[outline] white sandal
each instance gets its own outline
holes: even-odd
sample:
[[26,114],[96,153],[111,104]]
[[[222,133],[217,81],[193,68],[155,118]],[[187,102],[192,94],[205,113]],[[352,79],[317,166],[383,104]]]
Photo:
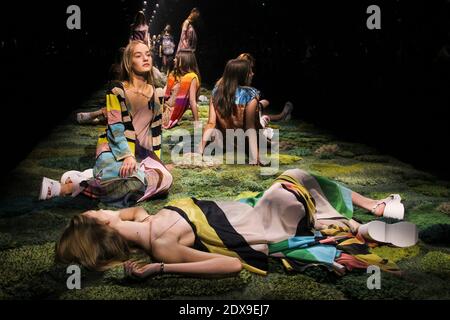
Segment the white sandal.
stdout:
[[82,192],[85,189],[80,186],[81,182],[88,180],[92,178],[93,178],[93,169],[88,169],[82,172],[73,170],[64,173],[61,178],[61,182],[62,184],[66,184],[68,179],[73,183],[73,191],[71,195],[73,198]]
[[413,246],[417,243],[418,239],[418,231],[416,225],[412,223],[403,221],[393,224],[388,224],[384,222],[380,221],[372,221],[368,223],[360,226],[358,232],[361,235],[366,239],[370,241],[374,241],[382,243],[386,243],[391,244],[397,247],[409,247]]
[[44,177],[43,177],[39,196],[39,200],[47,200],[54,197],[60,196],[61,192],[61,186],[60,182]]
[[386,204],[385,205],[384,211],[382,216],[385,217],[390,218],[394,218],[400,220],[404,219],[404,206],[401,202],[401,196],[397,194],[391,194],[390,196],[385,199],[378,201],[372,209],[371,211],[374,215],[377,207],[382,204]]

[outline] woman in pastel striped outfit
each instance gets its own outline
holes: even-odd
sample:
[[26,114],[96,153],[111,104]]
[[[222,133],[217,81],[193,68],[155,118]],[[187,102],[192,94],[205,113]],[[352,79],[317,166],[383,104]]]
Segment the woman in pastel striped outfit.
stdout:
[[40,199],[44,200],[57,196],[71,195],[75,196],[82,192],[90,197],[95,198],[114,206],[123,207],[143,201],[151,197],[167,192],[172,184],[172,176],[160,160],[161,154],[161,135],[162,109],[155,94],[152,75],[152,62],[150,50],[143,41],[132,41],[126,48],[123,57],[121,75],[121,81],[111,83],[106,95],[107,127],[105,131],[98,139],[96,153],[96,162],[94,168],[84,172],[70,171],[64,174],[60,182],[46,178],[42,181]]

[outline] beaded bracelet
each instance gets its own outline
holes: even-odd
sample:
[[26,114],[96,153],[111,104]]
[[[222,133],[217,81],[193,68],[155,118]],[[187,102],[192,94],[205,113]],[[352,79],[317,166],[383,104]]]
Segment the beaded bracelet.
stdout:
[[162,275],[164,272],[164,264],[162,261],[160,264],[160,272],[158,272]]

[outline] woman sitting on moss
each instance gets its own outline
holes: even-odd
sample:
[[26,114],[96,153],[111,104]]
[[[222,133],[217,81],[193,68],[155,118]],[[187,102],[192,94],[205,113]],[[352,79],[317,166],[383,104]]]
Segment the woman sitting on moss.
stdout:
[[109,204],[119,207],[127,207],[156,196],[167,193],[172,184],[173,177],[161,161],[162,108],[156,97],[152,69],[152,60],[149,47],[141,41],[131,41],[125,49],[121,66],[121,80],[111,83],[106,95],[107,115],[107,127],[97,142],[95,167],[82,172],[74,171],[66,172],[59,181],[43,177],[39,199],[46,200],[54,197],[70,195],[74,197],[81,193]]
[[234,59],[227,62],[222,77],[218,80],[214,89],[213,88],[210,104],[208,121],[204,128],[201,142],[197,151],[201,154],[204,153],[208,143],[213,141],[220,146],[227,146],[226,138],[229,131],[243,130],[246,134],[246,140],[248,140],[248,146],[249,164],[256,165],[261,164],[260,153],[259,147],[260,143],[259,139],[272,139],[273,133],[267,126],[271,120],[282,120],[289,114],[291,109],[287,107],[278,115],[262,115],[263,107],[268,105],[268,101],[264,100],[260,101],[260,92],[256,89],[250,86],[254,75],[252,69],[255,60],[249,55],[240,55],[238,59]]
[[164,102],[164,110],[162,124],[164,129],[170,129],[176,126],[181,120],[187,109],[191,109],[195,123],[199,121],[199,116],[197,102],[198,95],[200,87],[200,74],[196,58],[193,52],[189,51],[179,51],[176,56],[174,62],[174,70],[169,75],[167,79],[167,84],[165,89]]
[[[78,263],[90,269],[101,271],[123,263],[127,274],[142,277],[163,273],[174,273],[196,275],[224,275],[237,273],[243,268],[262,275],[267,274],[268,256],[274,249],[274,245],[280,246],[280,242],[302,236],[312,236],[313,241],[335,241],[336,237],[314,237],[313,229],[320,230],[326,235],[333,228],[341,232],[355,244],[354,234],[372,241],[392,242],[398,246],[412,246],[417,240],[415,226],[404,221],[390,226],[378,220],[362,226],[351,217],[354,204],[371,211],[378,216],[403,212],[392,212],[392,204],[400,203],[399,197],[394,195],[380,201],[366,198],[330,180],[314,176],[298,169],[292,169],[283,173],[268,190],[255,198],[236,201],[203,201],[191,198],[174,201],[154,215],[149,215],[144,208],[137,207],[114,211],[105,210],[89,211],[73,217],[56,245],[56,260],[63,263]],[[382,266],[389,267],[383,259],[374,260],[374,255],[366,253],[352,260],[349,256],[331,257],[333,266],[341,263],[350,268],[377,263]],[[129,261],[132,247],[138,247],[159,263],[140,264]]]

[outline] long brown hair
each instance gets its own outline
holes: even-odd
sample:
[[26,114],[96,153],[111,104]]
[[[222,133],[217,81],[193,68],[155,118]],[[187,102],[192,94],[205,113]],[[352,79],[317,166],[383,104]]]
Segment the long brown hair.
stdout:
[[120,264],[129,259],[131,251],[127,241],[115,230],[107,225],[98,223],[95,219],[84,215],[77,215],[72,218],[56,245],[56,253],[55,257],[56,261],[64,264],[77,263],[91,270],[99,271],[103,271]]
[[[139,44],[144,44],[148,49],[148,45],[144,42],[139,40],[132,40],[127,46],[124,51],[122,60],[119,81],[127,81],[128,83],[132,83],[132,81],[135,76],[132,66],[132,62],[134,51],[135,46]],[[154,83],[153,71],[145,73],[146,82],[151,85],[155,84]]]
[[249,61],[241,59],[234,59],[227,62],[223,75],[217,83],[217,88],[213,98],[213,102],[219,113],[224,117],[229,117],[232,113],[233,108],[235,104],[235,99],[236,91],[239,86],[249,86],[249,77],[251,69]]
[[176,64],[174,67],[173,75],[178,79],[190,72],[194,72],[198,77],[200,83],[200,74],[197,62],[195,55],[192,51],[185,50],[181,50],[177,53],[176,58]]
[[196,20],[200,15],[200,10],[198,8],[194,7],[191,11],[187,19],[188,20],[192,23],[192,22],[196,21]]

